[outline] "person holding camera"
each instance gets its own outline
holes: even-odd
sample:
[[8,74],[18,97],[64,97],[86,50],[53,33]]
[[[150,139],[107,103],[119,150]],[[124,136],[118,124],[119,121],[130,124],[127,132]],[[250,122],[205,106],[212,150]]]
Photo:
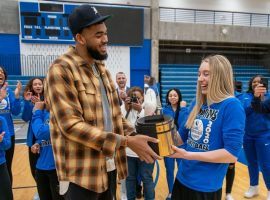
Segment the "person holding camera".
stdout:
[[[267,99],[263,101],[261,100],[261,96],[264,96],[267,91],[267,90],[264,84],[258,84],[256,88],[255,86],[254,93],[254,97],[251,103],[253,108],[255,112],[262,113],[270,113],[270,99]],[[268,81],[266,78],[265,81],[266,79],[268,83]]]
[[[261,169],[266,186],[268,190],[268,195],[267,200],[270,200],[270,165],[269,167],[270,159],[270,121],[270,113],[258,113],[253,107],[252,100],[258,98],[262,101],[270,99],[270,95],[266,92],[268,89],[268,84],[264,77],[260,75],[256,75],[250,79],[248,91],[244,95],[242,98],[242,102],[246,113],[246,125],[245,130],[244,141],[243,145],[246,157],[248,164],[248,168],[250,179],[250,186],[247,192],[243,195],[247,198],[251,198],[259,194],[258,188],[259,176],[259,169]],[[265,86],[263,90],[264,92],[263,94],[259,92],[257,88],[261,87]]]
[[[136,191],[137,181],[138,175],[142,179],[144,191],[144,196],[146,200],[155,199],[154,185],[152,175],[154,167],[154,163],[148,163],[141,161],[136,153],[129,148],[126,148],[127,159],[128,167],[128,175],[126,181],[127,199],[136,199]],[[143,94],[143,90],[138,87],[133,87],[129,89],[125,103],[121,107],[122,116],[123,115],[134,127],[137,119],[145,116],[143,104],[144,99]]]

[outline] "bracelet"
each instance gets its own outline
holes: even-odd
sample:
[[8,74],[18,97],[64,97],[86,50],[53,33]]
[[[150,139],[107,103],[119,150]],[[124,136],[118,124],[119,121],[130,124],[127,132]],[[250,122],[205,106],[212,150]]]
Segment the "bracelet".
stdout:
[[122,146],[127,147],[128,145],[128,136],[125,136],[125,137],[124,145]]
[[122,142],[121,146],[123,147],[127,147],[128,145],[128,136],[124,136],[124,142],[122,139],[122,141],[121,144]]

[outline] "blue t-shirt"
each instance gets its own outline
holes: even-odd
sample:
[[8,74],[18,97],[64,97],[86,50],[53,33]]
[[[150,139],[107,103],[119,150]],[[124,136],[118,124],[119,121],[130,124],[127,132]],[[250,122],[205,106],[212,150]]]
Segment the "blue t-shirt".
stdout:
[[32,125],[31,123],[32,130],[37,140],[40,145],[40,155],[37,162],[36,167],[37,169],[44,170],[51,170],[55,169],[55,164],[54,160],[52,147],[50,139],[49,118],[49,112],[45,110],[36,110],[32,118]]
[[[209,106],[203,105],[200,112],[196,117],[193,127],[189,130],[184,127],[180,127],[180,133],[183,141],[186,142],[186,151],[193,152],[203,152],[217,150],[223,148],[236,157],[238,157],[242,147],[245,124],[245,112],[238,99],[232,97],[226,99],[219,103],[215,103]],[[187,160],[183,159],[179,167],[177,175],[178,180],[187,187],[200,192],[214,192],[218,190],[222,187],[223,180],[227,170],[228,164],[222,163],[212,163],[195,160]]]
[[2,142],[0,142],[0,165],[6,162],[5,155],[5,151],[10,148],[11,144],[11,140],[10,135],[8,128],[7,122],[6,122],[5,118],[4,118],[0,116],[0,133],[5,132],[5,134],[3,138]]
[[16,99],[14,93],[8,88],[5,90],[7,91],[7,95],[0,103],[0,116],[1,116],[6,119],[7,124],[9,129],[10,136],[13,136],[14,134],[14,127],[13,122],[12,115],[19,115],[21,110],[21,103],[20,99]]

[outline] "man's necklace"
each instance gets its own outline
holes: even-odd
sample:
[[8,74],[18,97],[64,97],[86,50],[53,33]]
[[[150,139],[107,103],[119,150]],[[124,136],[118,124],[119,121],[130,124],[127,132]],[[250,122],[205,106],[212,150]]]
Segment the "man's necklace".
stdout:
[[92,69],[93,73],[93,75],[97,78],[101,77],[100,76],[100,73],[96,68],[95,62],[94,64],[91,64]]

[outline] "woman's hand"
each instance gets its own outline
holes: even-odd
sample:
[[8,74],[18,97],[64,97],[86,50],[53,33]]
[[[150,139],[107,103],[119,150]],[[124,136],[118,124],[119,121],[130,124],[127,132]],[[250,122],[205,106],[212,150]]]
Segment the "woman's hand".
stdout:
[[36,96],[32,95],[31,97],[31,101],[33,104],[37,104],[35,103],[40,102],[40,96],[38,93],[38,96]]
[[22,88],[22,83],[19,81],[17,81],[17,83],[16,88],[14,92],[16,100],[17,99],[19,99],[21,90]]
[[5,132],[2,132],[0,135],[0,144],[2,142],[5,134]]
[[133,103],[132,101],[131,106],[133,107],[131,108],[139,112],[140,113],[142,109],[142,105],[139,103]]
[[264,84],[258,84],[254,89],[254,96],[258,98],[260,97],[263,98],[265,93],[266,93],[266,88],[262,85]]
[[31,146],[31,152],[35,154],[40,153],[40,145],[37,143],[35,143],[35,144]]
[[186,101],[181,101],[180,104],[181,109],[182,107],[186,107],[187,103]]
[[32,97],[32,92],[28,91],[24,92],[24,98],[26,101],[30,101]]
[[8,84],[6,81],[0,90],[0,102],[5,98],[6,98],[7,93],[6,89],[8,85]]
[[188,153],[185,149],[176,147],[177,146],[172,145],[172,149],[176,152],[175,153],[167,157],[174,158],[184,158],[185,159],[186,158]]
[[44,105],[45,105],[44,101],[39,101],[35,103],[34,109],[37,110],[43,110],[44,109]]

